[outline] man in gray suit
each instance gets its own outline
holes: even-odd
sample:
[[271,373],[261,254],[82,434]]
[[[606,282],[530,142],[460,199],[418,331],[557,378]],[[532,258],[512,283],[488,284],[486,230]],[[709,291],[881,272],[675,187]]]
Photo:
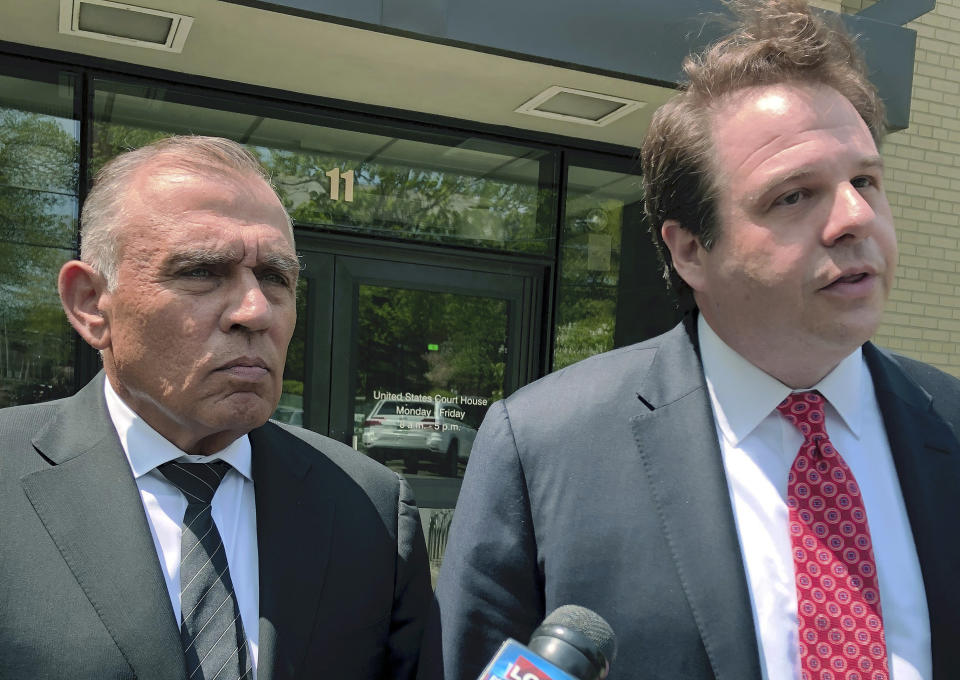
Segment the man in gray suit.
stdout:
[[73,398],[3,410],[0,420],[0,678],[278,679],[300,677],[405,678],[414,676],[430,585],[419,515],[405,481],[344,445],[302,429],[267,422],[280,397],[287,345],[294,331],[299,267],[290,220],[256,159],[238,144],[218,138],[182,137],[163,140],[112,160],[100,172],[82,211],[81,260],[64,264],[58,282],[63,306],[75,330],[102,355],[103,372]]
[[565,603],[587,606],[608,619],[618,638],[619,652],[609,678],[923,680],[960,678],[960,548],[953,538],[958,520],[960,383],[922,363],[889,354],[867,342],[877,328],[895,274],[896,242],[877,144],[883,132],[883,108],[848,35],[814,15],[803,0],[767,0],[737,4],[743,24],[727,38],[684,65],[690,84],[655,115],[642,149],[648,215],[674,282],[691,288],[698,310],[666,335],[583,361],[540,380],[492,407],[477,437],[462,488],[438,587],[447,680],[473,679],[506,636],[525,641],[544,614]]

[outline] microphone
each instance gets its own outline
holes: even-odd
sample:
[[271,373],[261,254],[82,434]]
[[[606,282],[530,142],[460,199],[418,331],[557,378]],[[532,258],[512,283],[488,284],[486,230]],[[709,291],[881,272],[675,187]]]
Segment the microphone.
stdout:
[[616,655],[616,639],[611,627],[601,616],[586,608],[574,605],[564,605],[552,612],[533,633],[527,647],[512,639],[506,640],[480,676],[480,680],[603,680],[608,675],[610,666]]

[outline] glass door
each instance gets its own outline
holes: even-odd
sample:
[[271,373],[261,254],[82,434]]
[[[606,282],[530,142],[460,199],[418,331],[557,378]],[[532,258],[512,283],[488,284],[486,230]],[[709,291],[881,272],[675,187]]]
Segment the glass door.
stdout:
[[[287,398],[295,410],[303,409],[304,425],[344,442],[405,476],[411,482],[421,507],[453,508],[479,426],[489,406],[535,377],[540,358],[543,267],[502,263],[491,260],[438,262],[420,254],[383,253],[384,257],[358,255],[352,250],[342,254],[305,252],[300,319],[292,347],[294,357],[302,357],[296,372],[304,377],[302,395]],[[292,372],[290,385],[298,385]]]

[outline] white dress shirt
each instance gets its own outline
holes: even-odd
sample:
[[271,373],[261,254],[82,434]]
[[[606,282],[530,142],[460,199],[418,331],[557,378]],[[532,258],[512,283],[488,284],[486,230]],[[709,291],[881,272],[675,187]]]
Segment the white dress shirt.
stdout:
[[105,393],[108,410],[135,478],[164,576],[176,622],[181,620],[179,567],[181,548],[181,525],[187,506],[186,499],[173,483],[166,479],[156,468],[160,465],[178,458],[181,462],[202,463],[223,460],[231,465],[212,499],[211,514],[222,539],[247,641],[255,680],[258,654],[259,610],[259,582],[255,503],[251,464],[251,448],[248,436],[241,437],[219,452],[208,456],[189,455],[177,448],[153,429],[120,398],[106,379]]
[[[700,315],[698,322],[701,356],[712,405],[751,598],[764,679],[791,680],[799,677],[797,602],[786,502],[788,472],[802,443],[802,434],[776,411],[776,407],[792,390],[745,360],[721,340]],[[814,387],[826,398],[826,429],[831,441],[852,470],[861,490],[873,543],[890,668],[893,680],[932,680],[932,666],[928,612],[920,567],[904,503],[870,374],[859,347]]]

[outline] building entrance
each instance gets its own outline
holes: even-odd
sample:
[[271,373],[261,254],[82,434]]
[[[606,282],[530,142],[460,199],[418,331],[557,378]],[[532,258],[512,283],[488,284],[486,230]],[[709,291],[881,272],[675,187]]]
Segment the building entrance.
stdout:
[[542,341],[541,326],[544,267],[426,252],[422,249],[374,247],[340,243],[302,252],[304,267],[300,292],[300,316],[285,375],[285,393],[275,417],[326,433],[408,477],[423,507],[453,507],[479,425],[490,405],[535,377]]

